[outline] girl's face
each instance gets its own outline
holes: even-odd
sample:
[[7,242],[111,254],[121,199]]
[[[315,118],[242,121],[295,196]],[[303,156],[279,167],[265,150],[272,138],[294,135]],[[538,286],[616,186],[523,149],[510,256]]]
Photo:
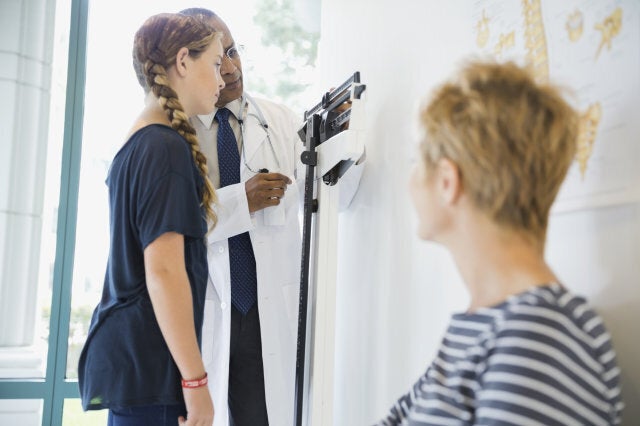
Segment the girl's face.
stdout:
[[220,40],[215,40],[210,45],[199,57],[192,60],[192,69],[191,87],[194,100],[193,110],[188,113],[189,116],[200,114],[208,114],[213,111],[220,95],[220,91],[225,85],[220,73],[223,52]]

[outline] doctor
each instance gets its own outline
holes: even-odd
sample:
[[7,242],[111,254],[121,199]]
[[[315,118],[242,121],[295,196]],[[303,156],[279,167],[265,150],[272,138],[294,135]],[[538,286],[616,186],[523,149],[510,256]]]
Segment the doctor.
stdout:
[[[222,90],[214,113],[192,119],[208,162],[211,180],[216,188],[218,223],[208,237],[209,283],[206,298],[203,332],[202,354],[210,379],[209,384],[216,412],[215,426],[259,426],[263,425],[282,426],[293,423],[298,300],[300,271],[301,239],[298,214],[304,183],[304,167],[300,161],[300,155],[304,147],[297,135],[302,120],[286,107],[265,100],[252,98],[244,91],[241,60],[233,38],[227,26],[217,15],[207,9],[193,8],[181,12],[205,20],[224,35],[222,41],[224,52],[221,71],[226,87]],[[344,176],[346,197],[341,196],[342,205],[348,205],[357,187],[363,168],[358,164]],[[221,143],[232,132],[237,144],[237,158],[232,161]],[[239,169],[239,181],[230,184],[226,176],[231,166]]]

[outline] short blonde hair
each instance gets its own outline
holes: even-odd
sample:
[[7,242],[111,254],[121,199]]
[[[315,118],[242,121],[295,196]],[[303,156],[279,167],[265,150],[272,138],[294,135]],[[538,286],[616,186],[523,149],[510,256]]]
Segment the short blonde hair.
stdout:
[[423,131],[421,151],[428,169],[435,165],[440,158],[446,158],[458,165],[464,190],[474,205],[497,224],[521,232],[537,241],[544,241],[550,208],[565,177],[576,151],[577,115],[573,108],[563,99],[558,89],[548,85],[538,84],[528,72],[513,63],[502,64],[483,62],[470,62],[459,72],[457,80],[443,84],[434,93],[432,99],[420,110],[420,124]]

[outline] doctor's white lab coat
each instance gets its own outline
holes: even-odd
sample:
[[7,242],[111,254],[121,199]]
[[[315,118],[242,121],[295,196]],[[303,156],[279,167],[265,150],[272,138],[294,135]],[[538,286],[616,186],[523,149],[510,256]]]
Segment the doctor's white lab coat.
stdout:
[[[301,255],[301,236],[299,220],[300,199],[303,193],[306,167],[300,162],[300,154],[305,147],[296,134],[303,121],[287,108],[265,100],[255,99],[260,115],[250,101],[244,121],[244,148],[241,152],[241,183],[216,190],[219,201],[215,209],[218,216],[218,224],[208,236],[208,256],[209,276],[202,333],[202,352],[215,411],[214,426],[227,426],[229,422],[227,395],[228,390],[231,292],[228,247],[228,237],[249,231],[256,262],[258,303],[261,332],[266,401],[269,423],[275,426],[292,425],[294,415],[295,371],[298,303]],[[279,205],[249,214],[244,182],[255,174],[246,167],[247,163],[254,171],[263,168],[289,176],[292,181]],[[344,176],[346,197],[341,195],[347,205],[356,191],[363,166],[355,166]],[[269,128],[273,151],[257,118],[262,114]]]

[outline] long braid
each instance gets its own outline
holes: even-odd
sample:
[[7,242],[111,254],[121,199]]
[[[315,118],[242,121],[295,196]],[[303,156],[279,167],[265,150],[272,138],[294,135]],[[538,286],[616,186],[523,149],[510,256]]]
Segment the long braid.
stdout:
[[157,98],[171,123],[171,127],[184,137],[190,146],[193,157],[197,167],[204,181],[204,186],[202,196],[202,204],[205,209],[207,218],[214,227],[217,221],[217,216],[212,206],[217,202],[217,197],[213,186],[208,176],[207,158],[201,152],[195,129],[190,123],[178,98],[176,93],[168,84],[168,79],[165,67],[148,59],[144,66],[151,90]]
[[222,36],[215,32],[209,25],[192,17],[180,14],[158,14],[148,19],[135,36],[133,54],[133,63],[139,82],[146,92],[152,91],[169,119],[172,128],[185,138],[189,145],[196,165],[204,182],[201,201],[211,228],[217,223],[217,216],[213,208],[217,198],[214,188],[208,177],[208,170],[206,157],[201,153],[195,130],[190,123],[176,92],[170,85],[166,69],[175,63],[175,56],[181,47],[187,47],[191,56],[197,57],[215,40]]

